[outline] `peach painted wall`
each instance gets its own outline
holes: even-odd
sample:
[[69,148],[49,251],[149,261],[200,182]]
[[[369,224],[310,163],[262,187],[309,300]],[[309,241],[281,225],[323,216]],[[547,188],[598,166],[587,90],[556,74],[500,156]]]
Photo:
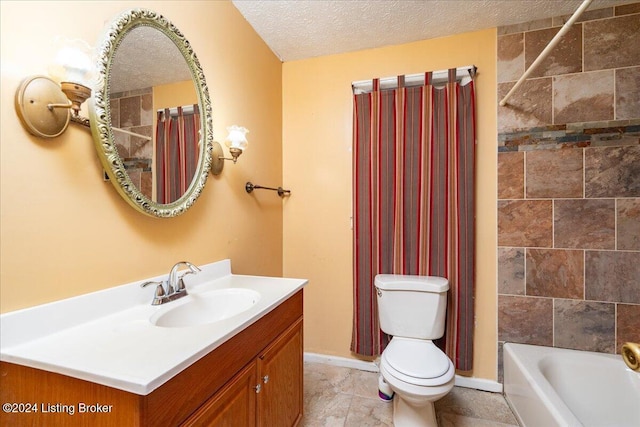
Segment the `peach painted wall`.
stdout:
[[[0,150],[0,310],[4,312],[98,290],[165,273],[178,261],[187,260],[199,264],[230,258],[234,272],[277,276],[282,274],[282,202],[271,194],[245,194],[244,183],[249,180],[262,184],[277,184],[281,181],[282,153],[281,139],[282,117],[281,63],[230,2],[175,1],[35,2],[1,1],[0,6],[1,31]],[[221,177],[210,177],[203,193],[191,210],[175,219],[157,219],[140,214],[123,201],[109,182],[104,182],[89,130],[72,124],[63,136],[49,141],[33,137],[22,128],[14,109],[14,93],[22,78],[35,74],[46,74],[54,37],[81,38],[96,45],[106,25],[119,13],[131,7],[145,7],[163,14],[179,28],[191,43],[200,61],[208,83],[213,106],[213,126],[216,139],[222,141],[227,126],[237,123],[250,129],[249,148],[235,166],[228,161]]]
[[[153,105],[154,119],[157,116],[156,111],[163,108],[172,108],[197,103],[197,94],[191,81],[184,81],[175,83],[156,86],[153,89]],[[226,136],[222,133],[215,133],[219,140]]]
[[492,29],[449,37],[383,48],[283,63],[283,183],[294,191],[284,205],[284,275],[293,277],[302,276],[310,280],[305,292],[305,351],[354,358],[350,351],[352,312],[352,231],[351,227],[352,203],[352,99],[351,82],[356,81],[475,64],[479,70],[477,81],[477,265],[476,323],[473,376],[481,378],[496,380],[496,213],[496,30]]

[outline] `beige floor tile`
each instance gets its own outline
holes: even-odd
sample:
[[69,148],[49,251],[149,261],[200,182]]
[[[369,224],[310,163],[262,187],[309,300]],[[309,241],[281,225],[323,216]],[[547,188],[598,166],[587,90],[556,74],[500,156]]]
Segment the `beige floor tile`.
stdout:
[[344,427],[393,427],[392,412],[392,404],[381,400],[377,398],[366,398],[355,396],[354,395]]
[[[318,363],[304,363],[304,415],[301,426],[310,427],[393,427],[393,406],[391,402],[384,402],[377,397],[377,384],[378,374],[369,372]],[[436,402],[436,412],[441,427],[517,427],[517,422],[502,395],[465,388],[455,387],[450,394]]]

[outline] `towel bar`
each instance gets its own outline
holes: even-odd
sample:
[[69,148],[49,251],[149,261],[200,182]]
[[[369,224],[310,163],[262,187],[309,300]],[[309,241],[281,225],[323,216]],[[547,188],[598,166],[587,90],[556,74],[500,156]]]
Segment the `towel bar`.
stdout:
[[257,185],[255,185],[251,182],[247,182],[245,186],[245,189],[247,193],[251,193],[255,189],[264,189],[269,190],[276,191],[280,197],[282,197],[287,196],[291,194],[291,190],[286,190],[281,187],[275,188]]

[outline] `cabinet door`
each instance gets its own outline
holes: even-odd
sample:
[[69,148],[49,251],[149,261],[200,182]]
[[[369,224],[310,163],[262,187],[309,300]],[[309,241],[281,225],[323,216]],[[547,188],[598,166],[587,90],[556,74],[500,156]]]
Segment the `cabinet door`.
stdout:
[[239,373],[224,387],[205,403],[182,424],[183,427],[201,426],[212,427],[255,427],[256,410],[257,363],[253,361]]
[[258,381],[263,385],[258,397],[258,426],[269,427],[277,426],[282,427],[294,426],[299,422],[302,416],[303,398],[303,360],[302,355],[303,349],[302,320],[299,320],[265,350],[259,358],[258,365],[259,376]]

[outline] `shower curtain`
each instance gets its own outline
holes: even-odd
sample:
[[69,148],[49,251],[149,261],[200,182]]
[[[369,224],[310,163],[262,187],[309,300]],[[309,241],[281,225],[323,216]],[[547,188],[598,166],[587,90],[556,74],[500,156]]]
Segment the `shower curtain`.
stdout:
[[200,117],[198,105],[194,103],[193,108],[188,109],[181,107],[169,109],[157,110],[156,139],[156,202],[162,204],[169,204],[179,199],[188,189],[193,179],[197,166],[199,154],[199,139]]
[[456,71],[452,69],[445,87],[434,87],[431,83],[432,73],[425,73],[425,85],[405,87],[403,76],[398,77],[397,89],[380,90],[379,79],[373,80],[373,92],[354,95],[353,149],[354,261],[354,312],[351,350],[359,355],[372,356],[380,354],[390,338],[379,330],[374,279],[377,274],[435,275],[448,278],[450,284],[445,335],[437,344],[446,351],[458,370],[467,371],[472,369],[474,306],[474,217],[475,117],[474,80],[463,86],[455,80]]

